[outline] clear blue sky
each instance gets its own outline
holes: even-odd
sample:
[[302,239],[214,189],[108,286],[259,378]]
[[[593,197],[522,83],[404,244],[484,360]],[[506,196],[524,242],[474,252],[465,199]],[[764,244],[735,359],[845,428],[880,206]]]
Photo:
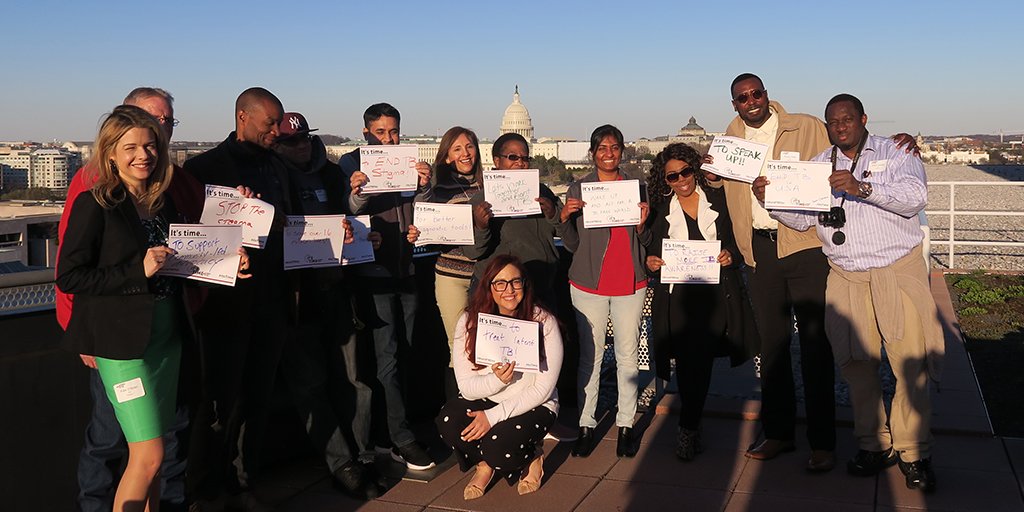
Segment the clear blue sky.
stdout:
[[164,1],[16,1],[4,7],[0,44],[6,58],[0,84],[0,140],[91,140],[99,119],[137,85],[164,86],[176,96],[177,140],[220,140],[232,129],[232,105],[237,94],[249,86],[262,85],[281,98],[287,111],[300,111],[323,133],[359,136],[362,110],[371,103],[387,100],[402,111],[404,134],[440,133],[456,123],[475,129],[481,137],[493,138],[517,83],[533,120],[537,136],[586,137],[598,124],[616,123],[629,139],[675,133],[692,114],[708,131],[721,131],[733,116],[729,100],[729,82],[742,71],[762,76],[770,96],[792,111],[822,115],[824,105],[834,93],[849,92],[864,100],[872,131],[880,133],[966,134],[1024,130],[1020,25],[1024,9],[1022,1],[922,2],[863,1],[857,2],[770,1],[694,2],[677,1],[365,2]]

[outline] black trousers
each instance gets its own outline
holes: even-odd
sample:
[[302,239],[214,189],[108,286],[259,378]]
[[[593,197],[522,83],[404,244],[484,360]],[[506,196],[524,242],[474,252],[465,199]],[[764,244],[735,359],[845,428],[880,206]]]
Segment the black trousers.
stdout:
[[804,389],[808,441],[813,450],[834,450],[836,442],[835,425],[835,372],[832,351],[824,330],[825,290],[829,267],[821,249],[809,249],[778,259],[776,241],[755,233],[751,238],[756,266],[748,279],[758,330],[762,341],[761,360],[762,402],[760,416],[766,438],[787,441],[794,439],[796,410],[795,388],[790,350],[792,330],[792,311],[796,315],[801,357],[800,366]]
[[466,412],[486,410],[498,405],[488,399],[468,400],[460,396],[446,403],[436,419],[436,424],[441,437],[453,449],[463,471],[467,470],[483,460],[500,475],[509,475],[518,477],[518,471],[522,470],[533,458],[536,445],[541,442],[556,418],[555,413],[542,405],[536,407],[522,414],[497,423],[480,439],[468,442],[461,439],[461,432],[471,423],[471,417],[467,416]]

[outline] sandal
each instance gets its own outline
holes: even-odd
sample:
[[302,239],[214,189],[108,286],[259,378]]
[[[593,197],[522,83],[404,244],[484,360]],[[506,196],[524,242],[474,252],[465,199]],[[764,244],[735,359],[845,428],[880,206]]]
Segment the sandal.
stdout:
[[528,466],[526,474],[522,476],[517,485],[517,490],[519,495],[523,495],[535,492],[540,489],[544,474],[543,468],[544,456],[542,448],[540,448],[537,455]]
[[[480,498],[484,495],[486,488],[494,474],[494,470],[489,468],[485,462],[480,462],[476,467],[473,478],[472,476],[464,491],[464,500],[472,500]],[[491,474],[482,487],[473,482],[479,472],[481,467],[485,467],[491,470]]]

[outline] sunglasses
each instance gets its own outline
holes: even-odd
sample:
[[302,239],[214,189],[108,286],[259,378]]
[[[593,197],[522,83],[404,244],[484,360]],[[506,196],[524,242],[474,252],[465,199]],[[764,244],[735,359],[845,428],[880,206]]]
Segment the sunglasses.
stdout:
[[743,93],[735,97],[734,100],[739,103],[742,104],[746,103],[751,96],[755,100],[759,100],[765,95],[767,91],[761,89],[757,89],[747,93]]
[[507,159],[513,162],[516,162],[521,160],[528,163],[533,159],[529,156],[522,156],[514,154],[509,154],[507,155],[498,155],[499,157]]
[[687,168],[680,171],[670,173],[665,175],[666,181],[671,183],[677,181],[681,178],[685,178],[689,177],[694,174],[694,170],[691,168]]

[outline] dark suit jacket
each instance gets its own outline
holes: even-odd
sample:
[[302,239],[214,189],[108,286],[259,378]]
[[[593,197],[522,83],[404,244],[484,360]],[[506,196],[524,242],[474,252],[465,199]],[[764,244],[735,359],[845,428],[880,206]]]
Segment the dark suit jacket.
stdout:
[[[60,249],[56,283],[61,291],[75,295],[74,307],[62,343],[63,347],[75,353],[90,354],[111,359],[140,359],[150,339],[154,299],[144,272],[143,259],[147,249],[147,234],[131,201],[126,199],[110,210],[101,207],[91,193],[82,193],[76,199]],[[161,213],[168,222],[179,222],[178,215],[167,195]]]
[[[657,282],[658,274],[648,272],[654,280],[651,285],[654,289],[651,311],[652,327],[650,342],[658,376],[669,379],[669,360],[674,357],[680,343],[705,343],[715,356],[729,356],[733,366],[741,364],[757,353],[760,348],[753,315],[740,270],[743,259],[737,248],[723,189],[704,188],[711,209],[718,213],[715,225],[722,249],[728,250],[733,258],[732,266],[722,267],[719,285],[676,285],[670,295],[668,285]],[[668,238],[669,224],[665,217],[669,212],[669,202],[652,208],[647,223],[651,236],[651,242],[647,249],[647,255],[661,256],[661,240]],[[695,311],[679,311],[688,302],[695,305]],[[696,301],[688,301],[684,296],[688,294],[700,294]],[[686,336],[679,336],[680,325]]]

